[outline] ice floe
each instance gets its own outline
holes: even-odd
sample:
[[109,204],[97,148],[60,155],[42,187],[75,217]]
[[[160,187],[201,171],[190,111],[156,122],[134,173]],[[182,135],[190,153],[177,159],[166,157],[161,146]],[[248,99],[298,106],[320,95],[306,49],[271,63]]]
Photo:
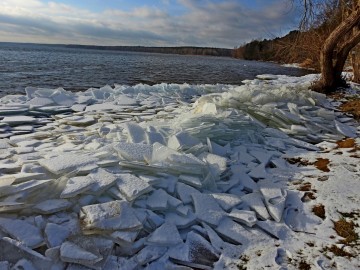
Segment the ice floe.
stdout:
[[[261,248],[252,259],[274,268],[286,265],[280,256],[292,237],[299,239],[296,233],[313,234],[323,222],[310,211],[302,200],[303,192],[289,191],[289,185],[316,174],[310,167],[303,171],[285,159],[297,155],[314,155],[322,150],[337,151],[336,141],[345,137],[357,137],[359,133],[358,125],[352,118],[338,112],[324,95],[307,90],[315,75],[297,78],[271,75],[263,75],[240,86],[222,85],[200,85],[196,86],[171,84],[104,87],[75,93],[60,89],[42,89],[27,87],[25,96],[8,96],[0,99],[0,269],[49,269],[228,269],[241,264],[240,256]],[[337,162],[340,167],[355,179],[360,171],[359,166]]]

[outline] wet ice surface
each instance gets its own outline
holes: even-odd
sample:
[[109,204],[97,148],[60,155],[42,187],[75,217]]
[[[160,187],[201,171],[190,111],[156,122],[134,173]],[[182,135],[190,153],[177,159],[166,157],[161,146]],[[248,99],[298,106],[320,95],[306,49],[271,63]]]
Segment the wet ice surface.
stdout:
[[[337,111],[325,96],[306,90],[314,76],[295,78],[283,76],[263,75],[256,80],[246,81],[244,86],[212,85],[138,85],[134,87],[118,86],[114,89],[108,86],[77,93],[61,90],[27,88],[25,96],[6,96],[0,100],[0,266],[6,269],[15,265],[29,269],[104,269],[203,269],[232,269],[244,263],[241,259],[248,258],[248,267],[294,267],[287,262],[315,232],[319,238],[324,237],[321,227],[328,223],[314,215],[302,200],[303,193],[291,190],[288,184],[297,181],[305,181],[309,175],[320,175],[315,168],[302,169],[288,163],[284,158],[299,155],[316,157],[326,145],[345,137],[357,137],[359,130],[355,121]],[[342,164],[336,172],[337,176],[346,175],[350,182],[359,177],[358,164],[350,171]],[[319,247],[307,261],[320,269],[324,263]],[[355,208],[360,199],[354,195],[353,203],[344,203],[351,209]],[[356,259],[352,262],[336,261],[339,266],[356,265]],[[357,189],[350,191],[358,195]]]

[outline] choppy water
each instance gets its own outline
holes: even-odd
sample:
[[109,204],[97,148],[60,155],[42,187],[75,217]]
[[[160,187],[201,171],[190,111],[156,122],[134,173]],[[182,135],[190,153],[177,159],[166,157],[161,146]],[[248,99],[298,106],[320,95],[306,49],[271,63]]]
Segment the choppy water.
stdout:
[[85,90],[91,87],[101,87],[107,84],[111,85],[115,83],[119,84],[134,85],[140,83],[151,84],[162,83],[219,84],[240,84],[243,79],[253,79],[256,75],[266,73],[298,76],[305,75],[307,71],[292,68],[288,68],[272,63],[239,60],[230,58],[220,57],[173,55],[130,52],[108,51],[81,49],[74,49],[40,45],[5,43],[0,43],[0,96],[18,93],[23,93],[26,86],[53,88],[63,87],[64,89],[74,91]]

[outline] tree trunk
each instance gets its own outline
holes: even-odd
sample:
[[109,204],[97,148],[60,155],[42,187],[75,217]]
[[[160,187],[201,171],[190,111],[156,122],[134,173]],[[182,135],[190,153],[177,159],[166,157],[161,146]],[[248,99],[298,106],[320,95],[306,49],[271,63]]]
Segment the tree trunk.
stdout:
[[[336,90],[337,87],[343,85],[343,82],[341,78],[341,72],[345,62],[347,56],[350,50],[357,45],[359,40],[352,35],[353,29],[357,28],[360,23],[360,9],[358,5],[357,8],[335,29],[325,41],[320,54],[321,78],[318,84],[314,86],[314,90],[326,93],[329,93]],[[348,35],[351,35],[350,38],[353,42],[338,42]],[[339,44],[341,44],[338,50],[339,53],[335,54],[336,49]]]
[[357,48],[352,52],[351,59],[353,70],[353,75],[354,73],[353,80],[356,83],[360,83],[360,48]]

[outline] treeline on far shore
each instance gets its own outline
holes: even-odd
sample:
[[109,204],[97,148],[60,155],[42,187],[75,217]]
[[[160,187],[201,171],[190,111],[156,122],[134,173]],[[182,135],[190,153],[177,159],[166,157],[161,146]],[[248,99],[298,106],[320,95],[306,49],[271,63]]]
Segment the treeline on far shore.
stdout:
[[218,56],[231,57],[233,56],[233,50],[231,49],[222,48],[200,47],[182,46],[184,47],[156,47],[134,46],[107,46],[85,45],[65,45],[65,47],[70,48],[86,49],[109,50],[135,52],[161,53],[166,54],[194,55]]

